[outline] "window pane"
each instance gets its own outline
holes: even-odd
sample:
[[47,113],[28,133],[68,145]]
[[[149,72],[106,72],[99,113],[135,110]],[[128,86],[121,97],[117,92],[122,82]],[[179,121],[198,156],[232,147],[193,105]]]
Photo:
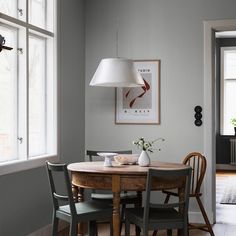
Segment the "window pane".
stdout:
[[13,17],[16,17],[17,15],[17,0],[0,0],[0,12],[5,13],[3,14],[9,15]]
[[224,66],[225,68],[224,67],[225,73],[225,79],[234,78],[236,78],[236,50],[226,50],[228,51],[224,51]]
[[226,80],[224,85],[225,87],[224,106],[224,133],[222,134],[228,135],[232,135],[234,134],[234,130],[232,125],[230,122],[230,120],[234,117],[236,117],[236,108],[235,104],[236,98],[236,80]]
[[46,97],[45,88],[45,74],[46,76],[45,65],[46,60],[45,57],[45,49],[46,43],[45,39],[35,36],[31,35],[29,39],[29,156],[33,156],[38,155],[45,154],[46,150],[46,106],[45,104],[46,100],[45,95]]
[[46,0],[29,0],[29,21],[30,23],[39,27],[44,28],[46,27],[45,22],[46,24],[46,10],[45,6]]
[[[2,50],[0,54],[0,101],[0,162],[16,159],[17,141],[17,79],[17,57],[14,51]],[[16,44],[17,32],[15,29],[6,27],[4,25],[0,25],[0,30],[1,34],[5,37],[6,44],[16,49]]]
[[25,12],[26,4],[26,0],[0,0],[0,12],[1,12],[12,17],[18,18],[19,19],[25,21],[26,16]]

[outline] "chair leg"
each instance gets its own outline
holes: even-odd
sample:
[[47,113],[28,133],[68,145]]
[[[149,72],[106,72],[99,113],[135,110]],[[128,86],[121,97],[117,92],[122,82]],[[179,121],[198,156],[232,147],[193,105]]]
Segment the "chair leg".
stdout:
[[183,229],[183,235],[185,236],[189,236],[188,225],[187,227]]
[[167,229],[167,236],[172,236],[172,230],[171,229]]
[[113,221],[111,219],[110,224],[110,236],[113,236]]
[[157,232],[159,231],[155,230],[154,229],[152,236],[157,236]]
[[73,236],[77,236],[78,232],[78,222],[76,220],[72,220],[70,224],[70,234],[68,235]]
[[170,198],[170,194],[167,194],[167,195],[164,202],[166,205],[168,203]]
[[93,236],[97,235],[97,233],[96,222],[94,221],[89,221],[88,224],[88,234],[89,236]]
[[147,228],[143,228],[143,236],[148,236],[148,229]]
[[120,229],[120,234],[121,236],[122,226],[125,221],[125,214],[126,204],[122,204],[121,209],[121,214]]
[[187,212],[187,220],[184,225],[184,231],[186,236],[189,236],[189,217]]
[[130,236],[130,223],[128,219],[127,218],[126,216],[125,223],[125,236]]
[[141,229],[137,226],[135,226],[136,236],[140,236],[141,234]]
[[55,213],[53,213],[53,217],[52,228],[52,236],[57,236],[58,230],[58,224],[59,220],[58,219],[55,215]]
[[210,223],[208,217],[206,213],[203,205],[199,196],[196,196],[197,201],[200,209],[202,213],[204,219],[209,232],[211,236],[215,236]]

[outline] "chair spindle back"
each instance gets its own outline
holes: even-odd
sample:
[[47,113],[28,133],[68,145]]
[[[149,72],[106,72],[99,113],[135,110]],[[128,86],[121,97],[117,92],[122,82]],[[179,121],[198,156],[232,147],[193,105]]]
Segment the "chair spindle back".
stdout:
[[206,168],[207,164],[206,159],[203,155],[198,152],[193,152],[189,154],[188,154],[183,161],[183,164],[188,165],[192,167],[192,177],[190,190],[190,194],[195,195],[201,195],[200,190],[203,180],[206,170]]

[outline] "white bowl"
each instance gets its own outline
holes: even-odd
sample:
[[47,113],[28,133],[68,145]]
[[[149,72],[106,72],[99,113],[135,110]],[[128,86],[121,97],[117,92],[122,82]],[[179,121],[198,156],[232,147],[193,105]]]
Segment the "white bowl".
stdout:
[[140,154],[121,154],[114,156],[114,160],[119,164],[123,165],[128,164],[133,164],[137,163],[139,155]]

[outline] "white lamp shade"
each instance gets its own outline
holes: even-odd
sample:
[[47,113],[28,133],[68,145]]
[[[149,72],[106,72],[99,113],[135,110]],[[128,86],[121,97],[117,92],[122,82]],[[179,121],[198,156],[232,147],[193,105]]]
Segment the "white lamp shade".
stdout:
[[137,87],[144,86],[144,82],[141,76],[137,70],[135,69],[133,61],[131,60],[126,59],[122,58],[105,58],[107,59],[102,59],[90,83],[91,86],[115,87]]

